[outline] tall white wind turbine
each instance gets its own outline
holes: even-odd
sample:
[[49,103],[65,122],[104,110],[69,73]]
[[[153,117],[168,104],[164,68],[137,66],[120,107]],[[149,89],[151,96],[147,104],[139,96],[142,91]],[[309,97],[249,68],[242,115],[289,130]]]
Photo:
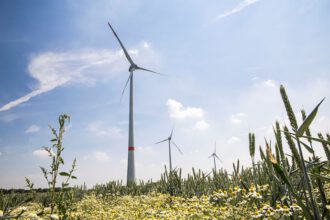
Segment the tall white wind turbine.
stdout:
[[173,127],[171,133],[169,137],[163,140],[156,143],[155,144],[163,143],[164,142],[168,141],[169,153],[169,163],[170,171],[172,171],[172,166],[171,151],[171,143],[175,146],[180,153],[183,154],[179,147],[175,143],[172,139],[173,131]]
[[157,74],[162,75],[162,74],[156,72],[145,68],[140,67],[136,64],[135,64],[124,46],[116,33],[109,22],[108,23],[108,24],[113,33],[117,39],[124,53],[126,58],[130,64],[129,71],[130,74],[127,80],[124,88],[121,95],[122,97],[128,84],[128,82],[130,82],[130,86],[129,107],[129,128],[128,149],[128,156],[127,177],[127,184],[134,182],[135,182],[135,169],[134,152],[135,148],[134,141],[134,131],[133,98],[133,74],[135,70],[141,70],[146,71]]
[[215,141],[214,151],[209,157],[209,158],[213,157],[214,163],[214,170],[216,171],[217,170],[216,167],[216,159],[220,161],[221,162],[222,162],[218,155],[216,153],[216,143]]

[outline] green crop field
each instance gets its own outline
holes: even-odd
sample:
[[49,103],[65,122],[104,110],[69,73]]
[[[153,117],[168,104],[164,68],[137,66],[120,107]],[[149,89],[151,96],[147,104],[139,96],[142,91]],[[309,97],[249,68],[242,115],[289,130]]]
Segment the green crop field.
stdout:
[[[149,181],[130,184],[126,187],[120,181],[96,185],[91,189],[81,186],[70,187],[70,180],[78,178],[74,175],[76,168],[76,159],[72,164],[71,168],[67,173],[59,170],[64,163],[62,155],[64,149],[62,145],[65,123],[71,118],[67,115],[60,115],[59,120],[60,130],[51,129],[53,133],[52,146],[44,149],[49,153],[51,164],[49,168],[41,168],[42,173],[48,184],[48,189],[42,191],[34,188],[33,183],[26,178],[28,189],[24,191],[6,190],[0,190],[0,219],[150,219],[311,219],[329,219],[330,185],[330,165],[330,135],[319,133],[317,137],[312,137],[309,128],[312,123],[323,100],[307,115],[302,109],[301,116],[304,122],[299,126],[285,90],[281,85],[280,92],[291,125],[282,127],[275,121],[274,130],[274,140],[265,140],[265,143],[255,143],[255,136],[252,132],[248,135],[249,141],[249,148],[252,167],[242,167],[239,160],[233,162],[233,173],[222,169],[213,170],[210,174],[194,168],[188,176],[183,177],[179,168],[169,172],[166,168],[160,180],[156,182]],[[323,159],[314,152],[314,146],[322,147],[327,158]],[[59,186],[57,181],[58,175],[66,178]],[[284,145],[288,145],[290,152],[284,152]],[[259,151],[261,161],[254,160]],[[256,151],[257,144],[261,147]]]

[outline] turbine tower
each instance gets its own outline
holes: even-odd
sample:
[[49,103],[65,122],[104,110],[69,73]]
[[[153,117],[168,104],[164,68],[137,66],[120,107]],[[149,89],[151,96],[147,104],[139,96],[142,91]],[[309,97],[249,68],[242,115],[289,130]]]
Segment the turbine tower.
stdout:
[[216,171],[217,170],[216,167],[216,159],[217,159],[221,162],[222,162],[218,155],[216,153],[216,143],[215,141],[214,151],[209,157],[209,158],[213,157],[214,163],[214,170]]
[[169,137],[163,140],[156,143],[157,144],[162,143],[166,141],[168,141],[169,153],[169,163],[170,171],[172,171],[172,167],[171,152],[171,143],[174,144],[174,145],[181,154],[183,154],[179,147],[176,145],[174,141],[172,141],[173,129],[173,127],[171,133]]
[[133,93],[133,74],[135,70],[140,70],[147,71],[153,73],[163,75],[154,71],[143,68],[134,63],[132,59],[121,41],[109,22],[107,23],[118,41],[124,53],[126,58],[130,64],[129,71],[129,76],[127,80],[124,88],[122,92],[121,97],[122,97],[128,84],[128,82],[130,82],[129,109],[129,127],[128,148],[128,156],[127,177],[127,185],[130,183],[135,182],[135,169],[134,152],[135,148],[134,141],[134,129],[133,98],[134,100]]

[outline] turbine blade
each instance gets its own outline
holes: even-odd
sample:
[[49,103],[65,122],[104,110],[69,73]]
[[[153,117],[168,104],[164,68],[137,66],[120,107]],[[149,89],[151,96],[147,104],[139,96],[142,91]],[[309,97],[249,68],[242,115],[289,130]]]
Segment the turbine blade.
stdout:
[[214,152],[216,155],[216,142],[215,140]]
[[158,144],[169,140],[167,139],[169,138],[165,139],[154,144]]
[[214,156],[212,153],[208,158],[210,159],[210,158]]
[[131,58],[126,49],[122,43],[118,36],[112,27],[109,21],[108,24],[113,33],[117,39],[121,47],[122,48],[125,55],[130,64],[133,65],[134,63]]
[[129,81],[130,81],[132,74],[131,72],[127,80],[124,88],[121,94],[121,96],[120,101],[121,101],[127,86]]
[[219,160],[222,164],[222,160],[216,155],[213,155]]
[[145,68],[137,66],[136,69],[150,72],[156,74],[160,75],[165,76],[165,74],[159,73]]
[[176,142],[171,141],[181,154],[183,154],[179,147],[174,143]]
[[170,136],[171,139],[172,137],[174,127],[173,125],[172,130]]

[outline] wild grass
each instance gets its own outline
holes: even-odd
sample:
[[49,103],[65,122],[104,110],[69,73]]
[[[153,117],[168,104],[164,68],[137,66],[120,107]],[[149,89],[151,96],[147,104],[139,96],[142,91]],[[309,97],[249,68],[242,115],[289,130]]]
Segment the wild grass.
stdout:
[[[319,133],[313,137],[309,128],[317,116],[317,112],[323,100],[307,115],[305,110],[301,110],[302,125],[298,125],[297,120],[285,89],[282,85],[279,90],[291,125],[280,125],[279,121],[274,123],[274,140],[266,140],[262,143],[258,143],[260,160],[256,161],[256,139],[254,133],[249,133],[249,149],[252,167],[243,167],[238,160],[233,163],[233,172],[221,168],[208,173],[193,168],[187,176],[183,177],[181,169],[170,171],[166,168],[159,181],[141,181],[126,186],[120,181],[111,181],[105,184],[99,184],[88,190],[84,187],[69,187],[69,180],[74,178],[73,173],[76,166],[75,159],[69,172],[60,172],[60,168],[64,162],[62,158],[63,148],[62,143],[65,124],[69,117],[65,115],[60,116],[59,122],[60,126],[59,131],[51,129],[55,138],[51,140],[53,147],[45,148],[50,154],[51,161],[50,171],[42,168],[42,172],[49,186],[46,193],[36,192],[30,180],[26,179],[29,190],[25,193],[5,193],[0,190],[0,219],[20,218],[31,219],[51,218],[56,219],[253,219],[330,219],[329,207],[330,199],[330,134]],[[322,147],[326,158],[322,158],[316,154],[315,147]],[[68,178],[56,189],[58,174]],[[20,208],[25,205],[29,210]]]

